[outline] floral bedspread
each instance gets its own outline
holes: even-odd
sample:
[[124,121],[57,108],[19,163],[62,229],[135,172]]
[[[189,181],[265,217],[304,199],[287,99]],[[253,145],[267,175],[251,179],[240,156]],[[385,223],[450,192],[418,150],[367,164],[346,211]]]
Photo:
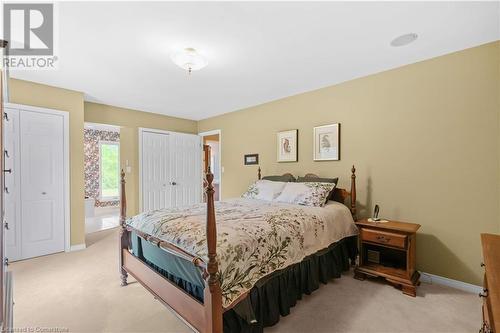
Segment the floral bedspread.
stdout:
[[[347,206],[332,202],[323,207],[312,207],[270,202],[252,199],[232,199],[215,203],[217,230],[217,254],[219,265],[219,274],[223,298],[223,306],[227,308],[254,285],[259,279],[275,271],[299,262],[307,256],[327,247],[331,244],[346,237],[356,235],[357,230]],[[206,226],[206,204],[199,204],[188,207],[158,210],[140,214],[127,220],[127,224],[133,228],[175,245],[183,250],[208,262],[205,230]]]

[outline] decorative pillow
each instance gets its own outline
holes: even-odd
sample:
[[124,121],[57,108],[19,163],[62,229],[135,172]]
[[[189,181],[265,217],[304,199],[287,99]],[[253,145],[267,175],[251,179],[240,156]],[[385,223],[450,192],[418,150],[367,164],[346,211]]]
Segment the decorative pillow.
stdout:
[[294,182],[297,180],[291,175],[283,175],[279,176],[275,175],[276,176],[266,176],[261,179],[266,180],[273,181],[286,182]]
[[313,182],[330,183],[334,183],[335,185],[334,187],[327,198],[326,201],[331,200],[333,200],[334,192],[336,191],[334,191],[338,183],[338,177],[334,178],[326,178],[308,177],[298,177],[296,182]]
[[323,207],[330,193],[335,187],[335,183],[309,182],[304,182],[300,183],[286,183],[286,184],[281,193],[274,201],[309,206]]
[[338,184],[338,177],[334,178],[325,178],[307,177],[301,177],[299,176],[296,181],[299,182],[314,182],[329,183],[333,183]]
[[285,182],[272,181],[268,180],[259,180],[249,186],[248,190],[241,196],[244,198],[257,199],[262,200],[271,201],[277,197],[281,192],[285,186]]

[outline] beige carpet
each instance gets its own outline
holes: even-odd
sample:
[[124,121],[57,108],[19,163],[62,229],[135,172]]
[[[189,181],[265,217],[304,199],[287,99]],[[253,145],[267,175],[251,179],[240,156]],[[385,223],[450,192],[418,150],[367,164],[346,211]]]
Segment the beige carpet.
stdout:
[[[92,234],[87,238],[87,250],[69,253],[64,253],[13,263],[10,267],[14,274],[14,322],[16,328],[56,328],[67,329],[71,332],[189,332],[188,328],[136,282],[120,288],[117,265],[118,255],[117,229]],[[318,291],[300,301],[289,316],[282,318],[279,324],[265,331],[270,332],[477,332],[480,321],[480,301],[478,296],[435,285],[422,284],[416,298],[406,297],[393,287],[371,280],[355,281],[350,273],[341,278],[321,287]]]

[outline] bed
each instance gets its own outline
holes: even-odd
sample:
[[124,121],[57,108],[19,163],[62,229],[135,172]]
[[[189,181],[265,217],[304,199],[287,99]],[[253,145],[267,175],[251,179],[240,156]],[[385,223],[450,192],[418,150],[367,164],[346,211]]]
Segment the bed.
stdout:
[[[207,203],[185,207],[147,212],[126,219],[125,181],[123,171],[121,177],[120,252],[120,270],[122,286],[127,285],[127,277],[129,273],[191,327],[200,332],[262,332],[263,328],[275,324],[281,316],[287,315],[303,294],[308,294],[317,289],[320,283],[327,283],[330,279],[340,277],[341,272],[348,269],[357,254],[357,230],[354,224],[356,209],[355,169],[353,165],[351,172],[351,191],[336,188],[331,200],[323,207],[312,207],[244,198],[232,199],[214,203],[211,172],[207,173]],[[259,167],[258,179],[262,178]],[[318,177],[308,173],[309,178]]]

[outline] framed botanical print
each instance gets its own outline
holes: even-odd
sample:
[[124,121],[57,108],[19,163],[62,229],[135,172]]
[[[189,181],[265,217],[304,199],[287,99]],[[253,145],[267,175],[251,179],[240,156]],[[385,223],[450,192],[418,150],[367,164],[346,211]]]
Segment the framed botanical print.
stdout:
[[277,133],[277,162],[297,162],[297,135],[298,131],[296,128],[295,130],[283,131]]
[[314,149],[313,158],[315,161],[319,161],[340,160],[340,125],[338,122],[337,124],[333,124],[316,127],[314,127],[313,134]]

